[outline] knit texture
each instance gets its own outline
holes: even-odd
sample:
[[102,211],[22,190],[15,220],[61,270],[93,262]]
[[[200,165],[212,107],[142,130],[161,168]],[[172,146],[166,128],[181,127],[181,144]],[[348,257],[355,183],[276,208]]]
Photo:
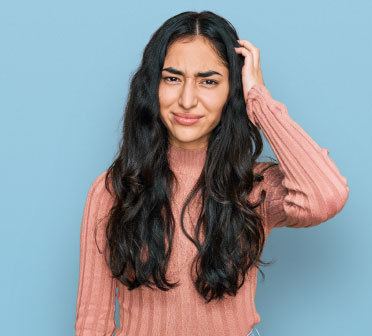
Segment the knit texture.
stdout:
[[[105,243],[105,225],[108,212],[114,201],[104,186],[105,170],[92,182],[87,195],[81,226],[80,241],[80,268],[76,310],[75,332],[77,336],[111,336],[116,331],[115,336],[246,336],[260,320],[260,316],[255,307],[255,298],[257,279],[257,269],[253,268],[249,272],[245,282],[235,297],[228,296],[221,302],[212,301],[206,305],[195,289],[188,269],[196,253],[196,248],[183,233],[179,219],[182,203],[196,181],[204,165],[207,147],[199,149],[185,149],[171,145],[168,154],[168,160],[180,183],[173,191],[172,206],[176,223],[173,249],[167,275],[171,282],[180,280],[180,286],[168,291],[154,290],[142,287],[130,291],[118,281],[112,278],[102,253]],[[348,198],[349,190],[346,178],[340,174],[327,149],[319,146],[297,123],[290,118],[285,105],[273,99],[265,85],[256,84],[250,89],[246,103],[248,117],[264,134],[271,146],[280,164],[263,171],[270,162],[255,162],[254,172],[263,172],[264,180],[256,184],[248,198],[255,201],[263,188],[266,190],[266,198],[261,207],[256,208],[262,217],[266,236],[273,228],[282,227],[301,228],[315,226],[333,217],[342,209]],[[196,217],[198,203],[194,201],[185,218],[186,229],[190,232]],[[118,299],[120,310],[120,325],[115,328],[114,314],[115,310],[116,286],[118,290]],[[97,226],[97,242],[94,235]]]

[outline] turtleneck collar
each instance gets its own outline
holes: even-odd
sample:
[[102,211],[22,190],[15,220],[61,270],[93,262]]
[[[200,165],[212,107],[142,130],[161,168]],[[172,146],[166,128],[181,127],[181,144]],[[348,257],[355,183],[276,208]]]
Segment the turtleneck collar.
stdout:
[[170,166],[175,171],[188,173],[191,171],[199,172],[204,165],[207,150],[207,146],[201,148],[193,149],[186,149],[175,145],[170,143],[168,147],[168,158]]

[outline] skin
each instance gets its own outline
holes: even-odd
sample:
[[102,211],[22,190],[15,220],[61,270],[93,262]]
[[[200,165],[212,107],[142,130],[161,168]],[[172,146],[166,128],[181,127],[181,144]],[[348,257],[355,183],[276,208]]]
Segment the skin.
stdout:
[[[201,36],[196,36],[192,39],[179,40],[169,47],[164,62],[161,79],[159,86],[160,117],[168,131],[169,142],[175,146],[187,149],[195,149],[206,147],[211,133],[221,119],[222,110],[229,94],[229,71],[213,49],[207,39]],[[244,98],[247,98],[249,89],[255,84],[263,83],[261,70],[259,64],[259,51],[249,42],[245,40],[239,43],[243,46],[234,50],[246,58],[242,69]],[[196,124],[187,126],[178,124],[175,120],[175,113],[195,114],[204,116]],[[219,73],[205,76],[196,75],[199,72],[206,72],[211,70]],[[181,70],[183,74],[174,73],[170,68]]]

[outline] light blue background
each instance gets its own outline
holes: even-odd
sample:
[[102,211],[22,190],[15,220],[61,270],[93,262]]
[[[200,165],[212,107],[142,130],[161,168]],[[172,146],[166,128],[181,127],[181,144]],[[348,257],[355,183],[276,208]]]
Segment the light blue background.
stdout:
[[[272,258],[278,261],[272,266],[265,268],[266,281],[259,276],[256,303],[262,321],[257,327],[261,336],[372,335],[371,202],[371,93],[371,25],[368,21],[372,12],[371,2],[365,1],[218,1],[186,2],[164,1],[153,2],[95,1],[22,1],[2,2],[0,10],[0,81],[1,215],[1,335],[73,336],[78,275],[80,222],[87,190],[93,179],[111,164],[119,139],[121,118],[129,83],[129,77],[139,63],[142,52],[151,35],[164,20],[184,10],[211,10],[231,20],[242,39],[247,39],[260,48],[264,80],[273,97],[286,104],[290,115],[323,147],[327,148],[342,173],[347,179],[351,190],[348,202],[340,214],[318,227],[301,229],[277,229],[272,232],[264,253],[265,260]],[[264,154],[272,154],[267,146]]]

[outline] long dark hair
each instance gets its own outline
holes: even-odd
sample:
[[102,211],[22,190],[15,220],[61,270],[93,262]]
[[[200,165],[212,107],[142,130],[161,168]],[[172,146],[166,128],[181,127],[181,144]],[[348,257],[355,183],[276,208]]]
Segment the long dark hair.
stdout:
[[[236,31],[229,21],[210,11],[195,12],[187,11],[170,18],[154,33],[144,50],[141,63],[132,77],[125,109],[122,136],[116,158],[107,171],[104,185],[114,196],[115,201],[109,212],[107,226],[105,231],[109,253],[108,264],[114,277],[131,290],[143,285],[150,288],[154,285],[162,290],[168,290],[180,284],[167,281],[166,272],[172,246],[175,223],[170,203],[172,186],[176,179],[169,165],[167,154],[169,145],[167,129],[160,118],[158,90],[162,66],[169,46],[180,38],[191,38],[197,35],[207,38],[229,71],[229,95],[223,109],[220,122],[211,133],[207,148],[205,164],[197,181],[182,207],[181,215],[182,231],[195,245],[198,253],[192,264],[196,269],[195,288],[206,301],[223,298],[225,293],[235,295],[244,282],[248,269],[256,266],[264,277],[259,265],[270,264],[260,260],[265,240],[264,227],[260,216],[254,209],[263,201],[265,191],[259,201],[251,204],[247,199],[255,181],[262,181],[263,175],[253,173],[253,166],[263,149],[263,142],[259,131],[248,118],[242,89],[241,72],[244,61],[242,56],[236,54],[234,47],[238,47]],[[195,226],[194,237],[186,232],[183,219],[186,208],[199,191],[202,195],[201,210]],[[198,237],[200,232],[206,233],[202,242]]]

